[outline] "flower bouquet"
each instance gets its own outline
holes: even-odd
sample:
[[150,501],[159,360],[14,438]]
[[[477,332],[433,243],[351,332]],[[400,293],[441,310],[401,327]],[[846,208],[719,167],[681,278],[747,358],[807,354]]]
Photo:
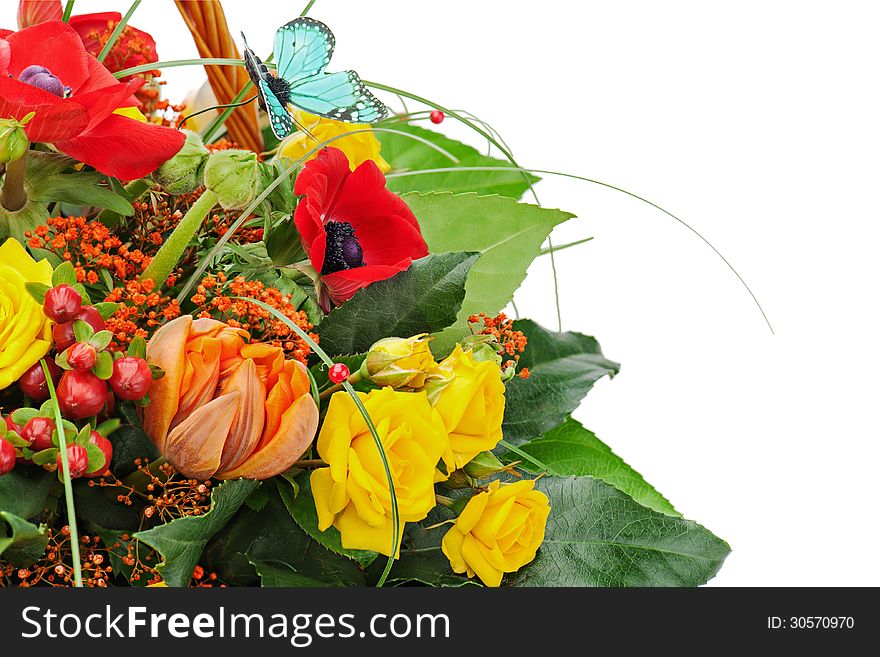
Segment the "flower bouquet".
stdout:
[[[272,49],[256,43],[238,51],[218,2],[176,1],[202,58],[162,62],[152,37],[129,24],[134,12],[76,15],[74,3],[21,1],[18,31],[0,30],[0,535],[0,584],[11,586],[465,586],[698,586],[713,577],[730,550],[726,543],[680,513],[571,414],[597,381],[620,370],[591,337],[504,315],[534,258],[553,257],[551,231],[574,215],[520,200],[539,181],[534,172],[520,167],[488,124],[423,97],[332,68],[333,33],[304,13],[278,29]],[[162,98],[161,75],[179,65],[207,66],[208,83],[179,105]],[[457,120],[493,145],[497,158],[446,137],[434,125]],[[392,113],[375,93],[425,106]]]

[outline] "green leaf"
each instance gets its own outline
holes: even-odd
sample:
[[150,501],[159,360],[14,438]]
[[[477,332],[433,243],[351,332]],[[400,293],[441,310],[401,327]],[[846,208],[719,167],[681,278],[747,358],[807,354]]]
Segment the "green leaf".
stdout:
[[423,235],[432,254],[454,251],[472,251],[482,254],[471,269],[466,286],[466,295],[455,323],[441,332],[431,346],[437,355],[445,355],[451,351],[456,341],[470,334],[467,319],[470,315],[483,312],[491,315],[506,307],[524,279],[528,268],[553,228],[575,216],[559,210],[546,209],[497,196],[479,196],[475,194],[454,195],[446,192],[422,195],[414,193],[405,195],[404,199],[418,218]]
[[40,466],[44,465],[55,464],[57,460],[57,457],[60,452],[58,448],[48,448],[34,454],[31,459],[34,464]]
[[119,308],[119,304],[112,302],[101,302],[94,305],[103,319],[105,320],[115,313]]
[[[453,516],[447,509],[436,509],[421,523],[408,523],[406,530],[406,543],[408,547],[402,550],[400,559],[395,562],[386,583],[391,586],[416,585],[435,587],[454,588],[471,585],[481,586],[479,580],[456,574],[452,571],[447,557],[442,553],[441,546],[442,539],[448,529],[448,525],[428,529],[422,525],[432,526]],[[378,580],[385,563],[377,562],[368,571],[368,580],[371,584]]]
[[105,330],[101,330],[94,334],[92,338],[89,341],[89,345],[93,347],[97,351],[102,351],[109,345],[113,338],[112,332]]
[[11,530],[11,535],[7,535],[5,530],[0,522],[0,556],[7,562],[15,566],[24,567],[29,566],[42,556],[48,543],[48,538],[44,525],[36,526],[14,514],[4,511],[0,511],[0,516],[9,526]]
[[[551,469],[549,474],[561,476],[589,476],[600,479],[628,495],[642,505],[664,514],[680,517],[680,513],[637,472],[628,465],[606,445],[574,419],[568,418],[564,423],[540,437],[519,446],[519,450],[533,456]],[[542,470],[510,452],[511,460],[523,460],[519,467],[536,473]]]
[[363,567],[367,567],[378,557],[378,553],[370,551],[345,549],[342,545],[341,536],[338,530],[332,526],[323,532],[318,529],[318,517],[310,485],[309,472],[303,472],[296,479],[299,489],[298,495],[294,495],[292,487],[279,481],[278,490],[285,505],[294,519],[303,531],[327,549],[354,560]]
[[54,478],[52,474],[40,468],[23,465],[18,465],[12,472],[0,477],[0,511],[5,511],[23,518],[32,518],[41,513],[46,505],[49,494]]
[[260,483],[256,481],[243,479],[231,481],[225,481],[213,489],[211,496],[212,504],[209,512],[200,516],[187,516],[136,534],[136,538],[157,550],[164,558],[157,568],[169,586],[185,586],[189,581],[207,543],[229,520],[238,510],[253,491]]
[[454,322],[465,295],[465,283],[478,255],[472,253],[458,252],[431,255],[415,261],[409,269],[361,290],[351,299],[328,315],[320,324],[321,347],[330,355],[364,353],[379,339],[390,336],[409,337],[420,333],[439,331]]
[[76,284],[77,280],[73,264],[69,261],[65,261],[54,270],[52,278],[52,286],[54,287],[65,284],[72,286]]
[[91,339],[95,332],[91,325],[84,321],[76,318],[73,323],[74,336],[77,342],[87,342]]
[[[402,135],[380,132],[375,133],[382,144],[382,155],[394,166],[394,172],[456,167],[511,167],[510,162],[484,155],[476,149],[437,132],[412,125],[400,124],[388,126],[392,129],[420,137],[438,146],[457,158],[458,162],[451,161],[448,156],[421,142]],[[443,173],[430,173],[397,177],[391,176],[388,180],[388,188],[397,193],[447,191],[459,193],[468,192],[477,192],[485,195],[496,194],[517,199],[529,188],[529,183],[535,184],[539,179],[531,174],[518,171],[455,171]]]
[[96,360],[92,370],[95,375],[100,379],[105,380],[109,380],[113,374],[113,359],[109,352],[105,351],[101,351],[97,353]]
[[146,357],[146,342],[143,337],[137,336],[131,342],[127,350],[126,355],[130,357],[135,357],[145,359]]
[[335,585],[328,581],[317,579],[311,576],[302,574],[296,571],[292,565],[282,560],[265,561],[253,558],[248,558],[260,578],[262,587],[297,587],[301,588],[318,587],[330,587]]
[[13,422],[19,426],[23,427],[32,419],[39,416],[41,412],[37,409],[31,408],[20,408],[13,412],[10,417]]
[[36,282],[26,282],[25,287],[31,296],[41,305],[44,303],[46,294],[50,288],[47,284]]
[[307,258],[301,243],[299,235],[292,218],[287,218],[274,226],[268,236],[265,243],[267,253],[273,264],[280,267],[296,263]]
[[102,450],[97,445],[89,443],[86,447],[88,459],[88,468],[87,472],[90,474],[103,470],[106,465],[106,458]]
[[549,496],[552,509],[548,521],[545,539],[534,561],[509,578],[509,583],[516,586],[598,586],[602,587],[641,586],[696,586],[705,583],[717,573],[730,550],[729,545],[695,522],[659,513],[640,505],[628,496],[602,481],[588,477],[557,478],[545,477],[538,481],[537,487]]
[[139,528],[140,518],[137,510],[118,501],[116,496],[126,493],[125,489],[108,486],[89,486],[87,480],[81,479],[74,481],[73,486],[77,515],[91,527],[99,527],[109,530],[116,530],[126,532],[131,532]]
[[519,367],[527,367],[531,373],[528,379],[515,378],[508,383],[503,428],[505,437],[514,443],[537,437],[561,424],[578,405],[596,381],[607,375],[614,376],[621,366],[603,357],[599,344],[594,338],[573,332],[559,333],[547,330],[531,320],[519,320],[514,323],[514,328],[524,332],[528,339],[528,345],[520,360]]

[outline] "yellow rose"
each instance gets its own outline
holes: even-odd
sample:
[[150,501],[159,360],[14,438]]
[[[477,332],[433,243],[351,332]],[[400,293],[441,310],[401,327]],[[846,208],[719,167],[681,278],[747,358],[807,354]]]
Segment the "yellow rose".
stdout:
[[380,340],[372,345],[364,362],[362,373],[378,386],[390,386],[394,388],[420,388],[424,386],[427,374],[436,368],[436,363],[429,347],[429,338],[426,333],[406,339],[398,338],[388,338]]
[[502,426],[505,404],[505,387],[502,381],[500,368],[495,361],[477,361],[471,351],[465,351],[458,344],[453,353],[441,362],[429,378],[426,389],[435,409],[440,413],[449,434],[451,453],[445,460],[450,471],[464,466],[479,453],[494,449],[502,438]]
[[24,287],[26,282],[36,282],[50,285],[53,271],[49,261],[35,262],[18,241],[11,238],[0,246],[0,389],[4,389],[15,382],[47,353],[51,345],[51,323],[44,314],[41,305],[34,300]]
[[[333,525],[341,532],[343,548],[371,550],[391,555],[393,536],[391,497],[383,464],[373,438],[354,402],[347,393],[339,392],[332,396],[323,426],[317,441],[318,454],[330,466],[312,472],[310,480],[321,532]],[[422,520],[436,504],[433,485],[437,462],[448,448],[448,438],[439,414],[430,406],[425,393],[396,392],[390,387],[359,394],[377,429],[392,472],[403,534],[404,523]]]
[[[353,124],[320,117],[295,109],[293,115],[298,124],[306,127],[319,142],[347,133],[362,130],[369,130],[369,132],[358,132],[332,142],[330,146],[342,150],[348,158],[352,170],[367,160],[373,160],[384,174],[391,168],[381,155],[381,145],[368,124]],[[277,156],[297,160],[315,148],[316,143],[302,131],[297,131],[285,139],[279,146]],[[309,159],[314,158],[318,153],[314,153]]]
[[549,500],[545,494],[534,489],[534,480],[523,480],[512,484],[501,484],[497,481],[490,483],[489,491],[473,496],[442,541],[442,550],[449,560],[454,573],[466,573],[472,578],[475,574],[488,586],[498,587],[504,574],[515,572],[533,560],[544,538],[547,519],[550,511]]

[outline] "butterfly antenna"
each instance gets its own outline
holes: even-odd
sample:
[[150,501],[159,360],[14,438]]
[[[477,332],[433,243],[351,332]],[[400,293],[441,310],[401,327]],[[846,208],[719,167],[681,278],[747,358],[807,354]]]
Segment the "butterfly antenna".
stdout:
[[320,141],[317,138],[305,125],[301,123],[296,119],[291,112],[290,116],[295,126],[298,130],[302,132],[316,144]]
[[215,105],[186,116],[178,124],[177,128],[182,129],[186,121],[207,112],[220,109],[235,108],[247,105],[251,103],[259,97],[256,95],[247,100],[239,103]]

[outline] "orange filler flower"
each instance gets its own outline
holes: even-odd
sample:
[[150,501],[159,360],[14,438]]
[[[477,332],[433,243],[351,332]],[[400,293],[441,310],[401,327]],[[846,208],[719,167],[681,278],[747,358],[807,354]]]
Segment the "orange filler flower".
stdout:
[[310,393],[310,380],[304,365],[296,360],[285,360],[283,349],[263,343],[247,344],[248,333],[212,319],[198,319],[186,314],[166,324],[157,331],[147,345],[147,359],[164,370],[165,376],[154,381],[149,393],[150,401],[144,412],[144,429],[170,463],[185,476],[203,480],[210,478],[227,479],[241,478],[266,479],[287,470],[310,446],[317,430],[319,415],[318,408]]

